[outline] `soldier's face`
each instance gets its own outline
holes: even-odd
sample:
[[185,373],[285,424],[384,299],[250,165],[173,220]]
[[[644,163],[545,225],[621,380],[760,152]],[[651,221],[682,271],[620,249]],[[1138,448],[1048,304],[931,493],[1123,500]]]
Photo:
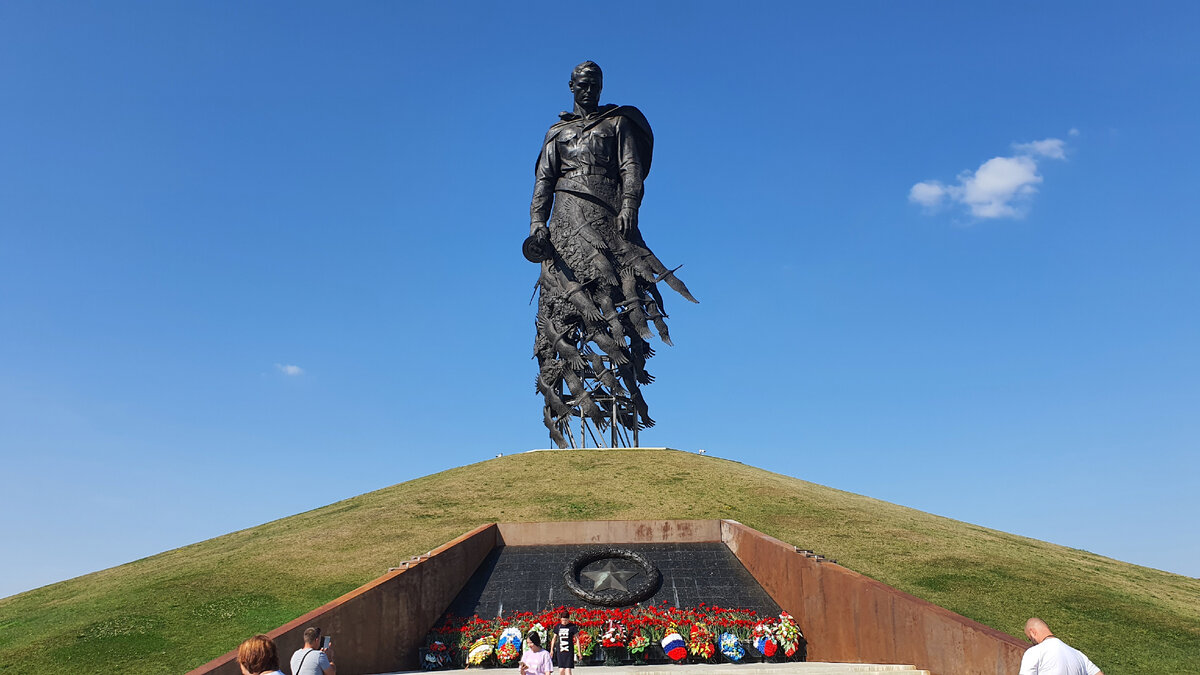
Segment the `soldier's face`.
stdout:
[[574,77],[569,83],[570,90],[573,92],[575,103],[585,109],[593,109],[597,107],[602,87],[602,82],[594,73],[586,71]]

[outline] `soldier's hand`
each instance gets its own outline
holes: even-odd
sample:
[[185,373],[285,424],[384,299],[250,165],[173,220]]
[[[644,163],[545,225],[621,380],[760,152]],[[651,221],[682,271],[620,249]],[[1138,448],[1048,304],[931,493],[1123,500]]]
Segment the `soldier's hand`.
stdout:
[[536,237],[540,240],[545,240],[549,238],[549,232],[546,223],[536,222],[531,224],[531,235]]
[[622,208],[617,218],[617,226],[620,233],[624,234],[637,227],[638,213],[635,208],[626,208]]

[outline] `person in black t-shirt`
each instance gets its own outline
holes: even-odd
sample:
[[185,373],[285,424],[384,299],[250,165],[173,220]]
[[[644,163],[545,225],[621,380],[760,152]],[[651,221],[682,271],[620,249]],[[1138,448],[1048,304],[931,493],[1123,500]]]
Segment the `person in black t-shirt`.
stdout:
[[569,612],[565,609],[560,612],[560,624],[554,628],[552,640],[553,644],[552,655],[554,665],[559,668],[559,675],[572,675],[572,670],[574,666],[574,645],[576,636],[579,628],[571,622]]

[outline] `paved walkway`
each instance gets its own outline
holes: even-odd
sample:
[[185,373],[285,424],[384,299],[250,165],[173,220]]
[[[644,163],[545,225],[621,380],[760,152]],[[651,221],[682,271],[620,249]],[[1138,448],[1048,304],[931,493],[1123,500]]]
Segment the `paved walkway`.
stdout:
[[[829,663],[816,662],[788,662],[784,663],[733,664],[653,665],[621,666],[582,666],[575,669],[577,675],[884,675],[901,671],[906,675],[929,675],[929,671],[917,670],[911,665]],[[484,675],[516,672],[516,668],[479,669],[431,671],[435,673],[449,675]],[[415,675],[420,673],[429,675],[430,671],[405,671],[379,675]]]

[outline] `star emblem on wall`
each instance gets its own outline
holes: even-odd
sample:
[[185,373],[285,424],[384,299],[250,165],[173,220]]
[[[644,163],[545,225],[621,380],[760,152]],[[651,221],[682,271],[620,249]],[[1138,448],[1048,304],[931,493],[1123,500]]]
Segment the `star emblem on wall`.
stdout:
[[593,581],[593,591],[599,591],[609,589],[624,592],[628,590],[624,582],[640,573],[635,571],[616,570],[612,560],[608,560],[600,570],[582,572],[581,576],[587,577]]
[[[623,607],[633,605],[654,595],[661,586],[662,575],[658,567],[644,555],[629,549],[613,546],[595,546],[583,550],[563,569],[562,578],[569,592],[589,604],[607,607]],[[583,588],[585,578],[591,578],[592,590]],[[591,571],[583,571],[588,566],[599,567]],[[638,577],[627,586],[626,581]]]

